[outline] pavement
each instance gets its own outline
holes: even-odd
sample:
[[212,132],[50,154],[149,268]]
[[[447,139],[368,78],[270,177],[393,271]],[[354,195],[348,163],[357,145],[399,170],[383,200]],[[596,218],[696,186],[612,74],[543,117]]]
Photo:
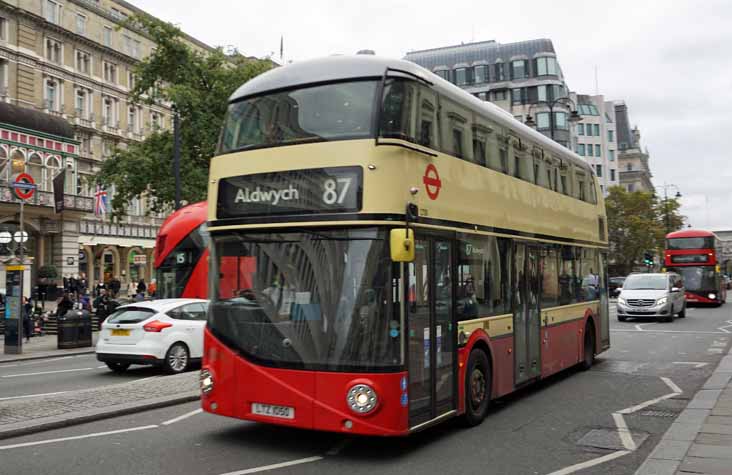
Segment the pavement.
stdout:
[[59,350],[57,346],[57,335],[52,335],[36,336],[31,338],[29,343],[23,341],[22,354],[5,354],[4,349],[4,335],[0,336],[0,363],[6,363],[29,360],[59,357],[73,355],[94,353],[94,349],[98,336],[98,332],[93,332],[92,337],[92,346],[80,348]]
[[722,359],[710,377],[664,434],[661,440],[634,475],[677,475],[688,474],[711,475],[732,475],[732,349]]

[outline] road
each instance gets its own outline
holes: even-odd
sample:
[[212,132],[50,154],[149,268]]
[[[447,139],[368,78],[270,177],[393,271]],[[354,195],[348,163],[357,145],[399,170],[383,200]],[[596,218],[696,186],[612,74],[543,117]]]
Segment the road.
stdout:
[[[497,402],[483,425],[467,430],[452,422],[403,439],[348,437],[338,434],[308,432],[227,419],[197,411],[196,402],[28,436],[0,441],[0,461],[15,474],[153,474],[240,475],[263,472],[323,475],[332,474],[415,474],[438,473],[461,474],[485,473],[508,474],[632,474],[650,452],[671,423],[710,374],[732,341],[732,305],[720,308],[696,308],[689,311],[687,318],[664,323],[611,320],[612,349],[599,357],[596,365],[588,372],[570,371]],[[617,429],[620,420],[628,427],[635,450],[625,450]],[[609,460],[576,472],[577,464],[592,463],[601,457]]]

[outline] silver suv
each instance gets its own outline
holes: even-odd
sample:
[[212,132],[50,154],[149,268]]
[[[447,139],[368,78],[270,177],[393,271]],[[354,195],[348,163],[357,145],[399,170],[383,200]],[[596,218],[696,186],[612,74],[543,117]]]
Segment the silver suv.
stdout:
[[619,321],[624,321],[628,318],[654,318],[660,321],[672,321],[674,313],[680,318],[684,318],[686,313],[686,305],[685,290],[680,276],[675,273],[640,273],[629,275],[624,282],[617,300],[617,317]]

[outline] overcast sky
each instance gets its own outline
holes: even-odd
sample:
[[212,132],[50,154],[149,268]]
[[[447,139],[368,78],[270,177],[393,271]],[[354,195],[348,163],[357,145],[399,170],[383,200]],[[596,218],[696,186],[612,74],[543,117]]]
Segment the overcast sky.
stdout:
[[[251,1],[217,0],[131,0],[134,5],[178,26],[191,35],[212,46],[234,46],[247,55],[279,57],[280,37],[284,35],[284,59],[294,61],[338,53],[354,53],[360,49],[374,49],[378,55],[400,58],[408,51],[491,39],[504,43],[540,38],[551,38],[570,89],[580,93],[595,94],[595,70],[597,66],[599,91],[608,100],[626,100],[632,123],[641,129],[642,145],[648,149],[654,184],[661,187],[664,183],[677,185],[682,194],[682,211],[693,227],[732,230],[732,134],[729,117],[732,106],[732,3],[726,0],[687,1],[665,0],[616,0],[611,2],[514,0],[509,2],[405,0],[312,0],[307,2],[286,0]],[[670,196],[677,188],[669,187]]]

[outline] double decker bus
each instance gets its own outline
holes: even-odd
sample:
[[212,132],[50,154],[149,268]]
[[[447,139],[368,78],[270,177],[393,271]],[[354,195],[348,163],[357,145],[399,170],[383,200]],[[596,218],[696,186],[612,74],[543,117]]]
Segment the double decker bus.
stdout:
[[208,234],[206,230],[207,212],[207,202],[199,202],[181,208],[172,213],[163,223],[158,232],[155,251],[154,267],[157,284],[157,297],[162,298],[207,298],[208,292]]
[[610,347],[606,266],[607,233],[604,203],[593,170],[578,156],[489,103],[483,102],[413,63],[370,56],[339,56],[291,64],[268,72],[242,85],[231,97],[217,155],[211,161],[208,204],[211,259],[211,302],[200,381],[203,410],[214,414],[293,427],[382,436],[403,436],[458,415],[471,426],[484,420],[491,400],[574,365],[591,366],[596,355]]
[[720,305],[726,303],[726,284],[720,266],[721,241],[713,232],[693,229],[680,230],[666,235],[666,247],[664,258],[664,265],[667,271],[678,273],[682,278],[685,288],[687,302]]

